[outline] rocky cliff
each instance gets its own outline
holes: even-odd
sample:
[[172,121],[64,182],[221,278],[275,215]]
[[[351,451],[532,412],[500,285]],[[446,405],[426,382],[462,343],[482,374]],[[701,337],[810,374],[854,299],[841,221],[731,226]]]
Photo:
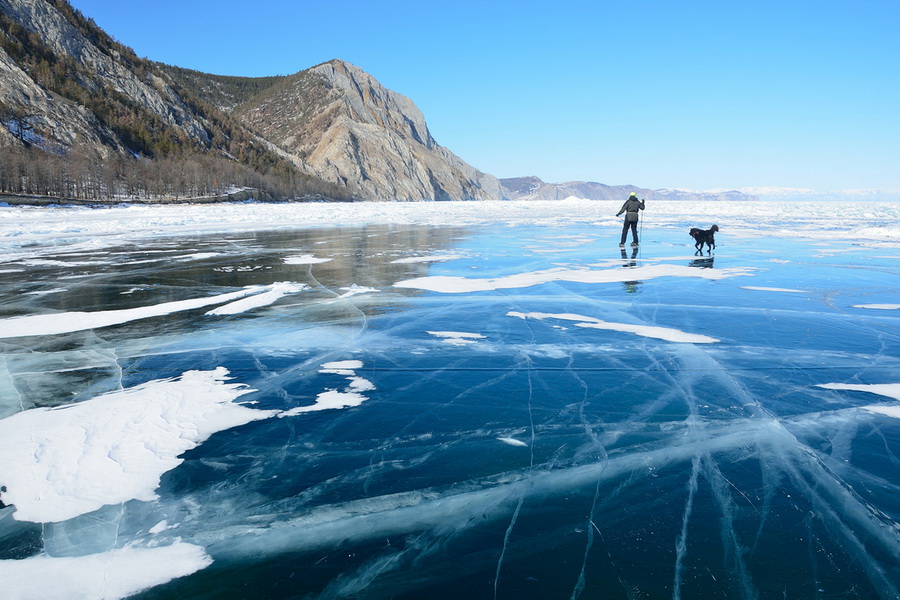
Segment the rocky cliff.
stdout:
[[360,68],[339,60],[333,60],[289,77],[237,107],[235,111],[245,123],[294,157],[302,165],[327,181],[351,186],[367,198],[410,201],[423,200],[483,200],[500,198],[500,185],[498,180],[477,170],[437,143],[430,133],[423,114],[409,98],[387,89]]
[[[16,60],[0,48],[0,101],[33,117],[29,124],[38,129],[46,129],[58,142],[68,145],[79,143],[93,145],[106,152],[110,150],[120,152],[127,148],[120,137],[104,124],[85,106],[52,90],[43,80],[57,78],[73,68],[65,65],[56,72],[42,73],[67,60],[77,68],[76,83],[88,95],[116,94],[124,97],[171,127],[176,127],[200,145],[210,144],[209,134],[194,113],[157,73],[144,69],[141,78],[136,71],[143,66],[137,57],[114,48],[109,37],[98,30],[92,31],[88,23],[74,18],[76,14],[66,3],[52,3],[45,0],[0,0],[0,11],[15,25],[22,27],[27,37],[16,34],[5,27],[4,37],[25,37],[13,41],[25,45],[20,60]],[[61,88],[68,82],[58,82]],[[32,56],[38,52],[45,56]]]

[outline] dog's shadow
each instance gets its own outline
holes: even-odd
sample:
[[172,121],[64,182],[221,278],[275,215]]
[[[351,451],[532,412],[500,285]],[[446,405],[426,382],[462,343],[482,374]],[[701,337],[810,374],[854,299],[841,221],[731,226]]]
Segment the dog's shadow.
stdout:
[[690,261],[689,266],[696,268],[714,268],[714,256],[701,256],[701,257]]

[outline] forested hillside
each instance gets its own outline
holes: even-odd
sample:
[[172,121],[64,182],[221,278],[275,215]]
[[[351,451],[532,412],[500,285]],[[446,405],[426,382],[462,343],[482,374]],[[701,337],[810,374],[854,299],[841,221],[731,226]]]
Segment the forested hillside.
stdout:
[[[255,186],[274,196],[288,198],[321,197],[352,199],[353,193],[344,186],[329,184],[297,167],[294,163],[228,113],[191,90],[190,71],[180,70],[181,76],[175,79],[157,64],[137,57],[132,50],[118,43],[64,0],[46,0],[63,20],[38,23],[22,18],[23,12],[5,0],[0,5],[0,58],[26,74],[34,88],[18,93],[11,84],[0,95],[0,118],[8,144],[0,144],[0,191],[88,199],[114,198],[121,195],[181,197],[222,194],[239,186]],[[97,139],[65,135],[66,122],[52,112],[54,103],[81,110]],[[241,81],[251,81],[244,94],[251,95],[277,78],[258,80],[222,77],[221,81],[233,80],[220,97],[233,98],[240,93]],[[67,44],[62,47],[47,42],[54,27]]]

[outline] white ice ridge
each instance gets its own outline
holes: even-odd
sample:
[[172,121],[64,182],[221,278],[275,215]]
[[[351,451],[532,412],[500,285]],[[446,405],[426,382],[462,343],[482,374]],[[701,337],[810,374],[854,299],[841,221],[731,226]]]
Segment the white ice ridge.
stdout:
[[202,547],[185,543],[175,543],[171,545],[148,548],[124,548],[98,554],[73,557],[53,557],[41,556],[18,560],[0,560],[0,579],[3,597],[18,600],[116,600],[132,596],[142,591],[194,573],[210,565],[212,561]]
[[459,293],[489,291],[504,289],[522,288],[557,281],[564,281],[580,283],[619,283],[639,280],[643,281],[661,277],[690,277],[716,280],[752,274],[753,268],[700,269],[683,265],[657,264],[630,268],[600,269],[582,269],[555,268],[546,270],[514,274],[496,278],[469,278],[457,276],[429,276],[410,279],[394,283],[395,287],[419,289],[444,293]]
[[21,412],[0,421],[0,484],[6,485],[3,501],[16,506],[15,518],[22,521],[59,522],[96,510],[105,505],[122,503],[134,499],[146,501],[155,499],[160,477],[184,461],[178,456],[200,444],[216,432],[272,416],[275,411],[254,410],[233,401],[252,390],[242,384],[226,383],[228,371],[220,367],[211,371],[189,371],[176,378],[152,381],[130,388],[101,395],[86,401],[57,408],[38,408]]
[[231,315],[245,312],[257,308],[270,305],[286,295],[297,293],[309,287],[308,285],[299,283],[283,282],[278,282],[269,286],[267,291],[226,304],[207,312],[206,315]]
[[[817,385],[820,388],[836,390],[861,391],[884,396],[896,400],[900,400],[900,383],[886,384],[851,384],[830,383]],[[896,418],[900,418],[900,405],[872,405],[860,407],[870,412],[877,413]]]
[[484,335],[476,333],[445,331],[427,331],[428,334],[440,338],[445,342],[452,345],[465,345],[474,343],[479,339],[485,339]]
[[310,412],[355,407],[369,399],[362,393],[376,389],[370,381],[357,375],[356,370],[362,368],[363,362],[356,360],[347,360],[326,363],[322,364],[319,372],[325,374],[335,374],[345,376],[348,383],[344,390],[328,389],[318,394],[314,404],[298,407],[278,413],[278,417],[289,417]]
[[122,324],[142,319],[161,316],[230,302],[252,295],[274,290],[274,286],[249,286],[239,291],[206,297],[177,301],[142,307],[105,311],[83,312],[79,311],[15,317],[0,319],[0,338],[10,338],[32,336],[62,334]]
[[532,312],[525,313],[512,311],[506,315],[523,319],[556,319],[572,321],[577,321],[576,326],[580,327],[601,329],[631,333],[641,336],[673,342],[702,344],[719,342],[719,339],[704,335],[687,333],[676,329],[654,326],[607,322],[596,318],[570,313],[554,313]]
[[323,263],[331,261],[331,258],[318,258],[311,254],[305,254],[303,255],[297,255],[284,258],[283,263],[291,265],[307,265]]

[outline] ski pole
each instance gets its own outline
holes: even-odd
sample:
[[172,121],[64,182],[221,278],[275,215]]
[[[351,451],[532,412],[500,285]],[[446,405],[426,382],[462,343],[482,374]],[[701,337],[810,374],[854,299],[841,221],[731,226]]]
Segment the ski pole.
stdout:
[[[644,216],[642,215],[640,220],[639,229],[640,229],[639,234],[640,241],[639,246],[639,252],[644,240],[643,233],[643,228]],[[642,198],[641,202],[643,203],[644,201]],[[644,214],[645,212],[645,208],[644,210]]]

